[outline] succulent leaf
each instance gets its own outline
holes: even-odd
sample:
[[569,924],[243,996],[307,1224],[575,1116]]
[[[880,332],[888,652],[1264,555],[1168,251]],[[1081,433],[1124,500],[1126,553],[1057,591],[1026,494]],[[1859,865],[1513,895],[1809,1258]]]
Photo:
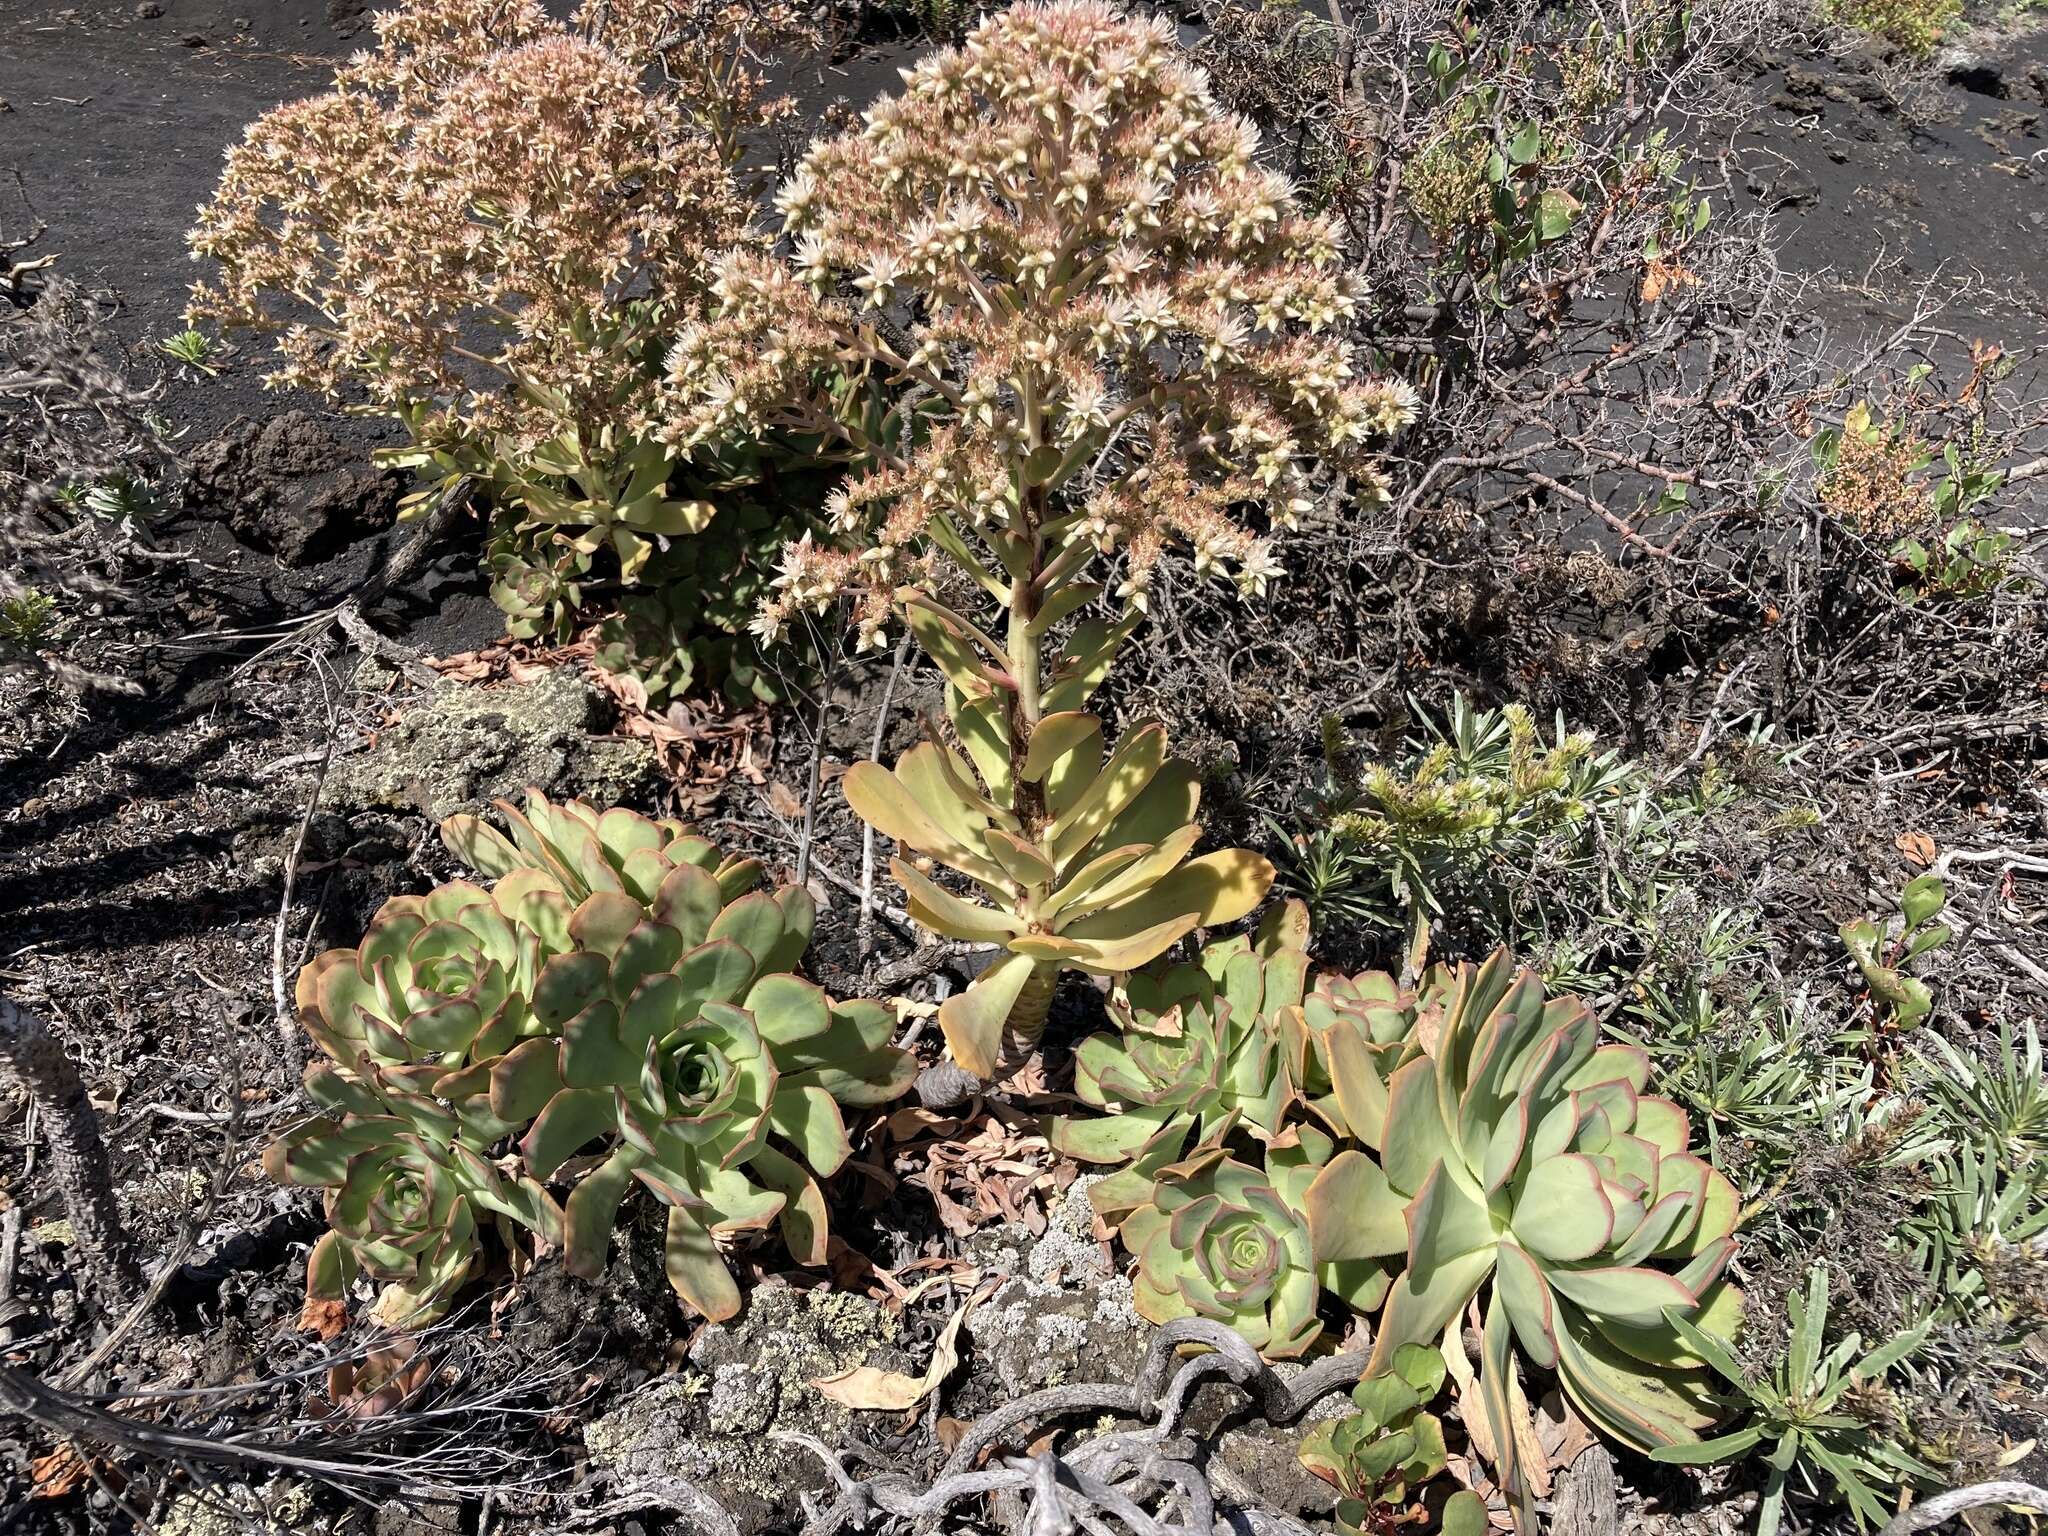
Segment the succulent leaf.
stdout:
[[[1700,1317],[1734,1246],[1735,1197],[1725,1178],[1685,1149],[1686,1118],[1666,1101],[1644,1096],[1648,1058],[1634,1045],[1600,1044],[1592,1013],[1573,997],[1546,998],[1533,973],[1513,974],[1504,953],[1451,979],[1436,1047],[1395,1070],[1387,1100],[1382,1157],[1389,1184],[1408,1199],[1408,1264],[1388,1296],[1368,1375],[1387,1373],[1400,1347],[1434,1340],[1491,1279],[1480,1387],[1500,1461],[1497,1471],[1525,1529],[1533,1518],[1526,1481],[1516,1465],[1511,1404],[1515,1351],[1557,1372],[1567,1394],[1600,1429],[1640,1450],[1688,1442],[1714,1420],[1691,1353],[1668,1319]],[[1737,1304],[1725,1287],[1711,1299],[1717,1318],[1726,1318]]]

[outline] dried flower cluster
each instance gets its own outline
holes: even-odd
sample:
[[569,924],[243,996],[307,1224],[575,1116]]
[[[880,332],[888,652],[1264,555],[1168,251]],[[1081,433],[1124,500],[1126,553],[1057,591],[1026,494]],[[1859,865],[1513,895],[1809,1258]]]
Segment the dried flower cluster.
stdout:
[[[1287,180],[1257,164],[1258,130],[1217,108],[1204,75],[1182,57],[1165,20],[1131,21],[1098,0],[1016,6],[907,72],[907,91],[874,104],[861,130],[818,144],[776,197],[795,249],[787,259],[740,249],[720,269],[718,317],[686,332],[671,358],[674,440],[688,447],[763,428],[827,433],[863,467],[832,507],[850,553],[803,542],[787,552],[782,590],[761,621],[771,635],[801,606],[861,592],[863,638],[875,638],[894,586],[914,577],[936,543],[995,591],[1000,584],[965,540],[972,529],[1016,580],[1073,573],[1095,552],[1124,551],[1123,598],[1140,609],[1168,541],[1187,540],[1199,569],[1229,567],[1245,590],[1259,591],[1278,568],[1264,540],[1240,515],[1253,507],[1284,526],[1311,504],[1310,467],[1318,456],[1374,491],[1382,484],[1365,447],[1413,418],[1415,397],[1403,383],[1361,381],[1340,332],[1356,295],[1333,221],[1297,212]],[[833,400],[795,398],[792,377],[839,381]]]
[[691,290],[711,251],[740,234],[746,217],[716,145],[676,97],[643,89],[644,18],[631,21],[624,53],[609,47],[604,33],[556,24],[533,2],[411,0],[378,18],[379,46],[339,71],[333,92],[282,106],[250,126],[190,239],[194,253],[220,263],[218,278],[194,289],[193,318],[278,331],[283,364],[272,379],[347,401],[360,389],[377,409],[417,412],[422,436],[510,434],[518,443],[541,443],[573,425],[586,434],[628,426],[645,404],[642,360],[620,326],[655,323]]
[[[397,418],[414,441],[379,457],[422,476],[415,508],[464,479],[480,489],[494,516],[485,558],[512,634],[566,639],[585,621],[590,582],[649,587],[626,643],[606,642],[609,661],[659,694],[719,672],[746,697],[763,689],[736,642],[791,521],[762,522],[728,495],[753,472],[750,454],[694,475],[648,430],[666,352],[684,316],[702,307],[717,251],[744,238],[755,203],[741,166],[749,135],[788,109],[767,91],[760,53],[800,46],[808,18],[783,0],[757,7],[703,0],[589,0],[564,24],[532,0],[405,1],[378,19],[379,45],[341,68],[331,93],[278,108],[248,130],[191,239],[195,256],[215,258],[219,275],[195,289],[192,317],[277,333],[282,364],[271,378]],[[724,601],[671,600],[711,579]]]

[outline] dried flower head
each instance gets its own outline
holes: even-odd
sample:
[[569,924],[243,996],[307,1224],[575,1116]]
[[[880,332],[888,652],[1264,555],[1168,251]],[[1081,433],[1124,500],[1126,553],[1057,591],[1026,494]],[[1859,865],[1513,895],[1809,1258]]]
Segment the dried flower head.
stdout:
[[611,47],[597,15],[565,28],[530,0],[408,0],[377,18],[378,47],[349,61],[328,94],[284,105],[250,125],[190,238],[193,254],[219,262],[217,277],[194,288],[191,317],[278,332],[282,364],[271,380],[403,414],[422,436],[508,434],[514,444],[536,444],[573,425],[587,433],[628,425],[645,407],[646,373],[638,332],[694,297],[713,252],[742,233],[747,215],[717,144],[677,93],[647,88],[646,51],[658,5],[628,5],[623,47]]
[[[875,103],[860,130],[817,144],[776,196],[793,249],[786,260],[744,249],[728,257],[717,278],[718,316],[685,332],[670,359],[673,440],[688,447],[733,432],[777,428],[834,435],[864,467],[836,510],[850,548],[795,547],[761,627],[772,634],[801,606],[866,589],[861,625],[870,637],[887,607],[872,594],[902,583],[935,542],[995,591],[1000,584],[966,539],[971,530],[1013,577],[1079,569],[1093,552],[1123,556],[1122,597],[1142,610],[1158,559],[1171,541],[1191,545],[1197,569],[1227,569],[1246,591],[1261,591],[1279,567],[1246,513],[1286,526],[1309,506],[1316,460],[1377,486],[1366,447],[1412,420],[1416,399],[1404,383],[1360,380],[1341,331],[1356,302],[1334,221],[1297,210],[1288,180],[1258,163],[1258,130],[1220,108],[1163,19],[1131,20],[1100,0],[1063,0],[1007,10],[906,72],[906,91]],[[791,379],[853,378],[831,405],[792,399]],[[890,407],[861,414],[879,388]]]

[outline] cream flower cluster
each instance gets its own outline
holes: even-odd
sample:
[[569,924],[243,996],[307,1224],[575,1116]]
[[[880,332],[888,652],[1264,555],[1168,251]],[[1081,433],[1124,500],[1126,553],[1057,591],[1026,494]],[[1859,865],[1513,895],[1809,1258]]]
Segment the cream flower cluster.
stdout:
[[[714,286],[720,313],[685,332],[670,358],[670,437],[687,447],[762,428],[835,433],[870,468],[835,509],[859,545],[852,557],[812,543],[789,550],[780,594],[759,627],[773,635],[799,607],[898,579],[931,535],[954,547],[970,528],[998,555],[1020,536],[1124,554],[1122,597],[1142,609],[1160,554],[1175,540],[1191,545],[1197,567],[1227,569],[1247,591],[1260,592],[1279,567],[1246,512],[1285,527],[1311,504],[1310,472],[1318,460],[1372,490],[1383,487],[1368,446],[1412,421],[1417,401],[1405,383],[1359,378],[1342,332],[1358,298],[1333,220],[1299,212],[1286,179],[1258,163],[1258,130],[1219,108],[1202,73],[1183,58],[1164,19],[1131,20],[1100,0],[1018,5],[907,72],[904,93],[877,102],[861,129],[816,145],[776,196],[791,248],[786,260],[748,249],[729,255]],[[899,404],[887,435],[848,421],[846,385],[830,413],[792,391],[791,380],[851,377],[883,385]],[[1027,483],[1050,490],[1051,518],[1028,530]],[[862,607],[868,639],[882,607]]]
[[[222,181],[189,239],[194,255],[218,262],[217,275],[194,288],[192,318],[277,332],[281,364],[270,379],[414,417],[420,435],[497,436],[525,448],[575,425],[587,432],[635,428],[650,403],[645,354],[660,348],[652,329],[697,298],[714,253],[743,235],[748,214],[714,142],[675,93],[647,89],[646,61],[664,5],[613,0],[565,27],[530,0],[408,0],[378,17],[379,45],[339,70],[334,91],[269,112],[229,151]],[[621,19],[620,48],[611,47],[598,12]]]

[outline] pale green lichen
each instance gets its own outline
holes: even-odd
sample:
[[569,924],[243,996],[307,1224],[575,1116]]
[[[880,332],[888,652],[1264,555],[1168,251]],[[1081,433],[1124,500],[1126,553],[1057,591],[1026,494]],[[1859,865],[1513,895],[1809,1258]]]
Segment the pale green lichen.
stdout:
[[719,1502],[747,1534],[773,1529],[798,1514],[797,1493],[825,1487],[825,1471],[809,1453],[772,1438],[774,1431],[797,1431],[832,1445],[845,1436],[853,1413],[825,1397],[811,1383],[867,1363],[899,1371],[913,1368],[898,1344],[900,1321],[860,1294],[769,1285],[754,1291],[745,1314],[733,1323],[704,1328],[692,1343],[687,1371],[652,1383],[620,1408],[584,1427],[584,1440],[594,1463],[626,1477],[662,1472],[687,1479]]
[[328,788],[333,804],[414,811],[435,819],[484,809],[492,798],[517,795],[530,785],[558,797],[582,797],[604,806],[629,801],[654,788],[658,778],[656,759],[648,743],[598,734],[606,725],[607,707],[597,690],[571,670],[554,669],[529,682],[482,688],[444,685],[403,706],[367,751],[338,759],[329,773]]

